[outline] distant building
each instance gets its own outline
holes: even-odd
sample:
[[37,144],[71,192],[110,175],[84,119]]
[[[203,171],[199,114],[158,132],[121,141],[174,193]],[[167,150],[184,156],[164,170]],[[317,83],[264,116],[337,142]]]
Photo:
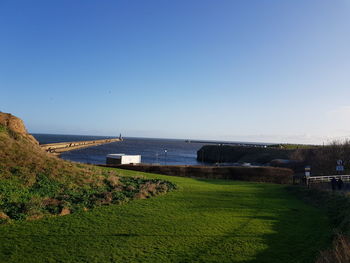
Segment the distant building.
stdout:
[[106,157],[106,164],[109,165],[129,164],[137,164],[141,163],[141,155],[135,155],[117,154],[108,154]]

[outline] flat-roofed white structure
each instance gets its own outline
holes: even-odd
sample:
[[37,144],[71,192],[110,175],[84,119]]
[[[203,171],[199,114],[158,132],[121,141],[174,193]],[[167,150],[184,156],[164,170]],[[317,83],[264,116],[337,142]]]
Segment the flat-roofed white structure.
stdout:
[[128,155],[120,153],[121,154],[108,154],[106,157],[106,163],[107,165],[126,164],[137,164],[141,163],[141,155]]

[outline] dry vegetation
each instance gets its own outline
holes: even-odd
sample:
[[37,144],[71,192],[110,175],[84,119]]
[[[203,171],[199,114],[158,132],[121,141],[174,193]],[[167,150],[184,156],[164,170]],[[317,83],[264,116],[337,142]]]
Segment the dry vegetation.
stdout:
[[91,166],[70,163],[53,156],[41,150],[39,146],[26,136],[13,131],[4,125],[0,125],[0,223],[13,220],[28,219],[37,219],[47,215],[64,215],[81,210],[87,210],[102,205],[123,203],[136,198],[145,198],[169,191],[176,186],[163,180],[148,180],[141,178],[121,177],[113,171],[107,171]]
[[339,235],[334,239],[332,247],[330,250],[322,251],[319,257],[316,262],[317,263],[346,263],[350,262],[350,245],[349,238],[348,238],[343,235]]
[[321,147],[310,148],[298,149],[292,153],[291,158],[300,162],[306,165],[311,165],[312,170],[313,174],[323,175],[327,175],[334,174],[335,172],[336,161],[340,159],[345,162],[345,168],[348,168],[347,171],[350,171],[350,143],[349,139],[344,141],[334,141],[328,145]]

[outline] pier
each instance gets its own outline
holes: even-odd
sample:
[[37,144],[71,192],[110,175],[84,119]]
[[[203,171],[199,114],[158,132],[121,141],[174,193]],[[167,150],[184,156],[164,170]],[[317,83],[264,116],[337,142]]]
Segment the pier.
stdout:
[[112,139],[107,139],[95,140],[85,141],[65,142],[56,143],[44,144],[40,145],[41,148],[47,152],[55,154],[59,154],[63,152],[89,147],[96,146],[109,143],[122,141],[124,139],[118,138],[114,138]]

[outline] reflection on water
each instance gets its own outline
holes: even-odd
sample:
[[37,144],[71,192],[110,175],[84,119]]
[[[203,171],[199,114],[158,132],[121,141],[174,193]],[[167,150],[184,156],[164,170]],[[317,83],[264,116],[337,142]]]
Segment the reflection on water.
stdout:
[[[183,140],[163,139],[133,138],[124,138],[124,141],[120,142],[113,142],[113,143],[65,152],[60,155],[62,159],[85,163],[100,164],[105,164],[106,155],[112,153],[139,154],[142,156],[142,163],[154,163],[176,165],[198,165],[202,163],[196,161],[197,151],[205,144],[199,143],[187,143]],[[87,140],[92,140],[108,138],[111,137],[91,136],[66,135],[34,134],[32,135],[42,144],[48,143]]]

